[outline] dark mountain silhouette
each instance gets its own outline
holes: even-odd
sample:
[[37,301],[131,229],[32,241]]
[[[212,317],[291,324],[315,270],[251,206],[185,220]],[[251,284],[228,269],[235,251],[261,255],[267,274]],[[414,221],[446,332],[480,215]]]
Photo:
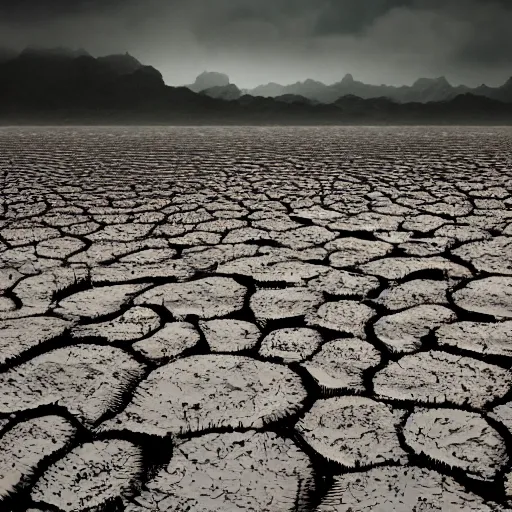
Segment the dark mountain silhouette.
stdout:
[[188,88],[197,93],[202,91],[216,87],[224,87],[230,84],[229,78],[226,74],[215,72],[209,72],[205,71],[198,76],[193,84],[187,86]]
[[21,109],[33,109],[70,107],[91,108],[129,105],[144,99],[143,94],[162,90],[165,86],[161,74],[155,69],[141,64],[129,55],[117,55],[95,59],[83,51],[75,52],[60,49],[54,50],[42,50],[30,48],[22,52],[19,56],[0,65],[0,100],[5,107]]
[[299,95],[323,103],[332,103],[342,96],[353,95],[366,99],[382,97],[386,97],[400,103],[442,101],[450,100],[461,94],[469,93],[480,96],[484,96],[506,102],[512,102],[512,79],[501,87],[494,88],[483,85],[476,88],[470,88],[466,86],[452,86],[445,77],[433,78],[420,78],[411,86],[403,86],[373,85],[354,80],[353,75],[347,74],[342,80],[331,85],[326,84],[312,80],[308,80],[284,86],[276,83],[270,83],[246,91],[246,93],[254,96],[275,97],[288,94]]
[[[198,94],[186,87],[167,87],[159,71],[150,66],[146,66],[128,54],[94,58],[85,52],[62,49],[45,50],[30,48],[0,64],[0,122],[4,124],[19,123],[41,123],[108,124],[112,123],[215,124],[477,124],[512,124],[512,105],[490,98],[467,93],[442,101],[400,103],[385,96],[365,98],[360,94],[341,94],[327,104],[295,93],[288,93],[272,98],[244,94],[224,75],[207,73],[195,82],[200,85],[208,82],[212,78],[223,83]],[[418,81],[414,88],[435,97],[434,91],[444,91],[448,85],[444,79]],[[333,95],[348,88],[364,87],[347,75],[338,85],[338,90],[329,89]],[[306,91],[314,90],[319,83],[311,80],[306,83]],[[512,79],[499,91],[504,94],[512,88]]]
[[143,66],[137,59],[127,53],[122,55],[110,55],[98,58],[97,60],[100,64],[104,64],[114,71],[120,75],[133,73],[138,70],[142,68]]

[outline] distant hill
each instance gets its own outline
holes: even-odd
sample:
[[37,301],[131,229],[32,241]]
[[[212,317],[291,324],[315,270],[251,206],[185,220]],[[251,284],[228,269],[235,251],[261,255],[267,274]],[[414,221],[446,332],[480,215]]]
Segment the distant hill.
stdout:
[[230,83],[229,78],[226,74],[215,72],[209,72],[205,71],[198,76],[193,84],[186,86],[193,91],[198,93],[202,91],[217,87],[227,87]]
[[327,85],[321,82],[309,80],[288,85],[283,85],[271,83],[247,90],[247,94],[255,96],[274,97],[291,94],[298,95],[323,103],[332,103],[342,96],[353,95],[366,99],[382,97],[386,97],[400,103],[417,102],[426,103],[432,101],[446,101],[452,99],[461,94],[470,93],[479,96],[483,96],[506,102],[512,102],[512,78],[503,86],[495,88],[483,85],[475,88],[464,86],[452,86],[445,77],[433,78],[420,78],[411,86],[402,86],[398,87],[385,85],[373,85],[354,80],[353,75],[347,74],[342,80],[331,85]]
[[[383,95],[373,98],[352,94],[333,95],[331,103],[322,103],[305,95],[290,92],[271,98],[243,94],[225,75],[207,73],[195,82],[200,86],[216,81],[220,84],[205,89],[199,94],[186,87],[170,87],[165,84],[159,71],[150,66],[145,66],[129,54],[95,58],[82,50],[77,52],[65,49],[44,50],[31,48],[0,63],[0,124],[20,123],[45,124],[67,123],[78,124],[144,123],[181,124],[451,124],[512,124],[512,105],[494,99],[465,92],[443,101],[401,103]],[[445,80],[420,80],[415,85],[415,89],[436,99],[435,91],[444,91],[447,87]],[[358,83],[348,76],[340,82],[339,90],[356,87]],[[318,87],[318,82],[308,81],[305,91],[309,94]],[[505,91],[512,89],[512,80],[503,87]]]
[[[508,102],[512,102],[512,76],[501,87],[493,89],[487,96],[501,101]],[[477,94],[479,92],[474,92]],[[481,95],[486,95],[485,93]],[[478,91],[478,88],[475,90]]]
[[225,100],[230,101],[239,99],[242,94],[240,90],[237,86],[233,84],[228,85],[211,87],[200,91],[200,94],[206,95],[212,98]]
[[291,94],[287,94],[283,95],[277,96],[274,99],[277,101],[283,102],[291,104],[296,104],[313,105],[318,103],[313,100],[311,100],[303,96]]

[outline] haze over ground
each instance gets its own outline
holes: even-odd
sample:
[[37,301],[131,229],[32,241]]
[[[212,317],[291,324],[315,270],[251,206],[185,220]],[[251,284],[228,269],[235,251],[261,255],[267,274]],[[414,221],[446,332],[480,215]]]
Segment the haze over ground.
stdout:
[[73,0],[3,0],[0,5],[0,46],[10,46],[19,49],[28,45],[85,47],[95,55],[128,51],[143,61],[161,69],[167,84],[190,84],[202,70],[218,70],[228,73],[232,82],[242,87],[251,87],[271,81],[289,83],[310,78],[330,83],[340,80],[347,72],[368,83],[410,84],[421,76],[445,76],[453,83],[500,85],[512,74],[512,33],[509,29],[512,21],[512,3],[507,0],[378,0],[363,2],[356,0],[218,0],[144,0]]

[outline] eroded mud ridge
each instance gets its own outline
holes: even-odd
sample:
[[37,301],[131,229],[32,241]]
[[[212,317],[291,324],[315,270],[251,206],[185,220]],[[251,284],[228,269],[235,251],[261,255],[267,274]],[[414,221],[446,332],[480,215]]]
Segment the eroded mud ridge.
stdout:
[[0,510],[27,512],[231,512],[512,511],[512,131],[504,129],[198,128],[25,128],[0,130]]

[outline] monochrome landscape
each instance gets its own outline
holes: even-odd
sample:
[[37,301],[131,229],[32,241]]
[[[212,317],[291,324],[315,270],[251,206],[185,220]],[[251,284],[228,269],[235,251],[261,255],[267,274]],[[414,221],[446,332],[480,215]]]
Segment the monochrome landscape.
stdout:
[[500,127],[66,127],[5,127],[0,130],[0,510],[30,512],[235,512],[365,512],[412,511],[487,512],[512,510],[512,130]]
[[0,0],[0,512],[512,512],[512,0]]

